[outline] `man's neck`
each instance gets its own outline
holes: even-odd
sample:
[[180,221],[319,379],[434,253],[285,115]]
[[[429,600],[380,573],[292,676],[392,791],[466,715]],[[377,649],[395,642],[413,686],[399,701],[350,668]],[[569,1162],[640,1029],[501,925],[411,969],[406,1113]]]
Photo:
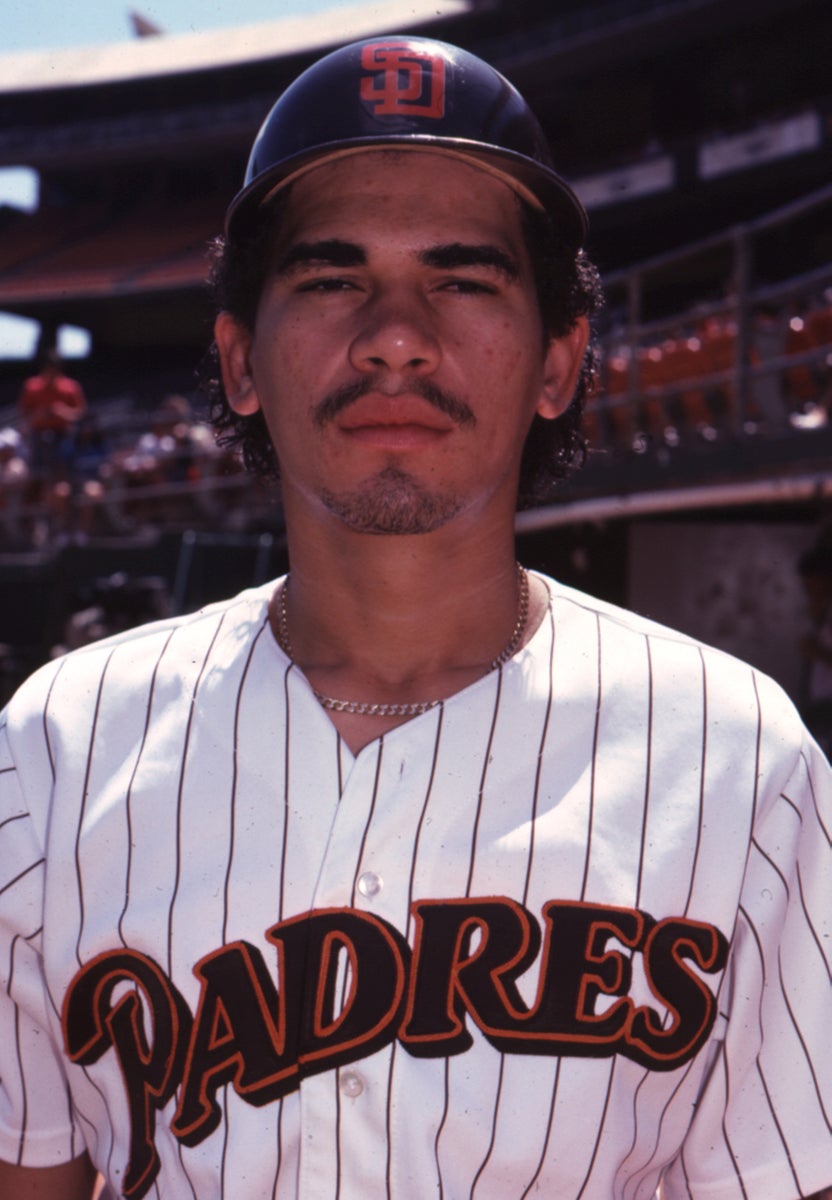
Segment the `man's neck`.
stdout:
[[[447,698],[485,675],[512,637],[518,618],[519,589],[513,542],[513,526],[499,532],[491,529],[449,530],[409,537],[360,535],[341,529],[336,537],[322,536],[290,538],[291,581],[285,596],[285,618],[292,656],[315,690],[329,697],[355,702],[407,704]],[[332,719],[354,751],[403,719],[336,715]],[[546,599],[534,588],[520,644],[539,623]],[[277,636],[280,596],[274,596],[271,612],[272,626]]]

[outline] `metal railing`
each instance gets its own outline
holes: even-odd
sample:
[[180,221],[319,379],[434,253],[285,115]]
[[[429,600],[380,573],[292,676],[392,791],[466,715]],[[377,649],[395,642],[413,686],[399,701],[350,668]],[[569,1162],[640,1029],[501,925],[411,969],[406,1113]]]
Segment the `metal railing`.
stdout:
[[[764,245],[766,238],[801,238],[801,225],[832,214],[832,184],[773,213],[615,273],[605,278],[609,316],[601,337],[604,360],[602,392],[588,405],[589,420],[607,443],[619,439],[618,449],[640,450],[651,437],[673,441],[680,434],[678,418],[693,420],[697,401],[705,412],[710,402],[713,422],[702,421],[704,436],[766,436],[794,431],[806,433],[829,422],[832,397],[832,260],[806,267],[795,254],[800,269],[784,276],[778,260]],[[681,279],[688,281],[683,301],[675,305],[665,299]]]

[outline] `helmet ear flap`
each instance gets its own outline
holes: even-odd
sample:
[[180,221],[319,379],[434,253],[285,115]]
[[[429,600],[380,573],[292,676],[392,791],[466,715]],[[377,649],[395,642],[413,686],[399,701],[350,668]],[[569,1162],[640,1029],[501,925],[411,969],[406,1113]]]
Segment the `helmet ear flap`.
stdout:
[[243,188],[230,204],[226,219],[226,234],[243,237],[263,203],[299,175],[326,160],[379,147],[440,151],[466,159],[506,180],[528,203],[551,214],[566,241],[578,248],[585,240],[588,222],[583,207],[565,181],[555,171],[543,131],[524,99],[502,75],[482,60],[452,45],[424,38],[394,36],[362,40],[328,54],[301,74],[282,94],[263,123],[251,151]]

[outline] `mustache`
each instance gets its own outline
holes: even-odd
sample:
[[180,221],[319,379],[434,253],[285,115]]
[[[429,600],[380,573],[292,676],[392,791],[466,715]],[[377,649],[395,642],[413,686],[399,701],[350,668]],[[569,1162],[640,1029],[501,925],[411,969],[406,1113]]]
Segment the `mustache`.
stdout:
[[[427,379],[415,378],[401,392],[410,395],[417,395],[459,425],[474,425],[476,421],[475,415],[467,403],[457,396],[442,389]],[[371,375],[351,384],[344,385],[325,396],[313,409],[313,418],[315,425],[321,428],[332,421],[349,406],[367,394],[382,391],[377,382]]]

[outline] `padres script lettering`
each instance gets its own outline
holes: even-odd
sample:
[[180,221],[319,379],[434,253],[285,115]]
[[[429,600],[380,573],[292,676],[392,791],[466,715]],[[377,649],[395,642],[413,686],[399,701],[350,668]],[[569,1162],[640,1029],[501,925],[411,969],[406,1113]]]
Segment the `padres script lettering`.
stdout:
[[[245,1101],[261,1106],[297,1088],[303,1078],[365,1057],[397,1039],[412,1056],[434,1057],[463,1054],[473,1043],[469,1021],[494,1048],[507,1053],[584,1056],[623,1055],[652,1070],[671,1070],[687,1062],[706,1041],[716,1015],[716,999],[700,975],[720,972],[727,958],[727,941],[715,927],[682,918],[655,919],[643,911],[553,900],[542,907],[543,929],[528,910],[507,897],[414,901],[415,938],[412,949],[398,930],[381,918],[349,908],[318,909],[276,924],[264,934],[277,951],[277,985],[258,949],[243,940],[225,945],[194,964],[201,994],[193,1016],[175,985],[152,959],[127,947],[101,953],[83,966],[70,985],[63,1006],[64,1038],[71,1061],[88,1066],[110,1049],[118,1056],[131,1116],[131,1150],[123,1195],[138,1198],[147,1194],[160,1168],[154,1141],[156,1114],[179,1091],[171,1128],[176,1138],[189,1147],[204,1140],[223,1119],[216,1092],[228,1082]],[[645,977],[663,1013],[631,999],[633,959],[640,953]],[[535,1002],[525,1003],[517,982],[540,955]]]

